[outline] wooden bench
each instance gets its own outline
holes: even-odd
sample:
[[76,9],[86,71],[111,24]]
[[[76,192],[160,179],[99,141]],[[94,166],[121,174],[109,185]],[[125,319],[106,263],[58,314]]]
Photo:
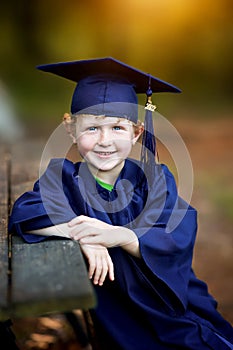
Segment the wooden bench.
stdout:
[[95,297],[92,286],[88,277],[86,265],[78,243],[67,239],[52,239],[34,244],[27,244],[19,236],[7,234],[8,219],[12,205],[20,194],[31,189],[33,184],[38,177],[38,171],[41,153],[43,149],[44,142],[32,142],[28,141],[10,147],[0,146],[0,264],[0,322],[10,318],[36,316],[53,313],[61,313],[75,309],[87,310],[95,305]]

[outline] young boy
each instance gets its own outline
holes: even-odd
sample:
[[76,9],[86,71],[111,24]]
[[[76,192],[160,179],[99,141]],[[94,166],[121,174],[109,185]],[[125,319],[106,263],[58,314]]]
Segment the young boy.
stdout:
[[[155,141],[152,128],[151,111],[153,107],[150,99],[152,92],[166,91],[179,93],[179,89],[156,78],[147,75],[111,58],[63,63],[40,66],[40,69],[74,80],[78,83],[73,96],[71,108],[72,115],[65,114],[64,123],[84,161],[75,164],[66,159],[53,159],[45,172],[35,184],[33,191],[24,194],[15,202],[10,221],[10,230],[18,233],[28,242],[36,242],[61,232],[78,241],[89,265],[89,274],[93,281],[99,305],[91,312],[102,349],[148,350],[161,349],[233,349],[233,337],[232,327],[216,310],[216,302],[208,293],[207,286],[196,277],[192,269],[192,257],[197,227],[196,218],[196,211],[178,196],[173,176],[166,167],[155,162]],[[141,93],[147,91],[148,101],[144,126],[138,121],[136,93]],[[140,161],[129,158],[130,151],[142,134],[142,156]]]

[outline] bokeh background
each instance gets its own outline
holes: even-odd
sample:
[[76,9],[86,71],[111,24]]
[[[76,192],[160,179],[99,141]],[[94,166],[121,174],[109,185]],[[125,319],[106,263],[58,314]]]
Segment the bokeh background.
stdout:
[[[70,102],[74,84],[68,81],[36,70],[35,66],[39,64],[111,56],[176,85],[182,89],[183,94],[157,94],[154,99],[160,113],[170,120],[180,133],[187,145],[193,162],[194,172],[194,189],[192,203],[199,211],[199,229],[194,258],[194,266],[198,276],[208,282],[210,292],[219,300],[219,307],[224,316],[233,324],[233,239],[232,235],[233,213],[232,155],[233,137],[233,4],[232,0],[109,0],[67,1],[51,0],[12,0],[2,2],[0,13],[0,80],[2,97],[4,89],[11,101],[11,109],[9,114],[0,112],[0,138],[4,138],[8,127],[9,138],[14,138],[18,131],[24,130],[23,138],[47,138],[60,122],[64,112],[69,111]],[[160,160],[166,162],[166,155],[161,149]],[[141,96],[140,100],[143,104],[145,97]]]
[[158,95],[157,100],[162,114],[169,112],[169,119],[178,111],[180,115],[183,111],[196,118],[215,117],[217,113],[226,115],[232,107],[233,46],[232,0],[146,0],[125,0],[111,1],[107,0],[71,1],[51,0],[47,1],[41,0],[12,0],[1,3],[0,20],[1,49],[0,60],[0,78],[13,96],[17,115],[23,123],[34,123],[41,126],[43,118],[50,122],[57,122],[63,111],[69,109],[70,98],[74,85],[68,81],[47,75],[36,70],[35,65],[46,63],[108,56],[112,56],[127,63],[177,85],[183,90],[183,95]]

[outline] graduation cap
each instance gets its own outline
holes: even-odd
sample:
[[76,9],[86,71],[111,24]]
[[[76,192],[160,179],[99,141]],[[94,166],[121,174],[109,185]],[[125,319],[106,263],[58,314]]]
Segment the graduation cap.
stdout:
[[[166,82],[132,67],[120,61],[110,57],[96,59],[62,62],[37,66],[38,69],[47,72],[66,78],[77,83],[76,87],[73,94],[71,105],[71,114],[87,114],[102,115],[126,118],[137,124],[138,114],[138,103],[137,94],[146,93],[148,98],[147,103],[145,121],[145,130],[142,143],[144,148],[148,149],[150,154],[155,154],[155,140],[153,132],[153,124],[151,114],[153,107],[151,99],[152,92],[168,92],[177,93],[182,91],[179,88]],[[147,158],[146,153],[142,158]]]

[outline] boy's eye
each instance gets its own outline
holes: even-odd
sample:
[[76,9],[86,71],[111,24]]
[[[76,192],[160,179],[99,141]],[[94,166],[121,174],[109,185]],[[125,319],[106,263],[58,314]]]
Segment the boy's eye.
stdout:
[[115,126],[114,125],[113,130],[119,131],[117,130],[121,130],[124,129],[120,126]]
[[88,131],[96,131],[97,129],[97,127],[93,126],[91,127],[90,128],[89,126]]

